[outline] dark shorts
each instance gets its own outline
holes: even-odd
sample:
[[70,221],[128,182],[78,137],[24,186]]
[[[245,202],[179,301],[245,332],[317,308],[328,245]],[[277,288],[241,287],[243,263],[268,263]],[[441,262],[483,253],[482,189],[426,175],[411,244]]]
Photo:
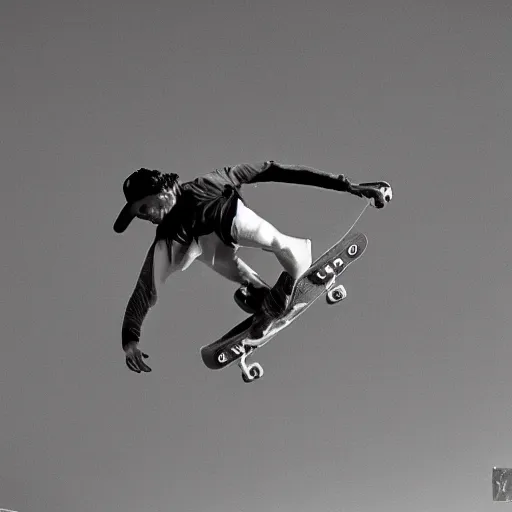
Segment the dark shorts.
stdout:
[[238,190],[233,187],[226,187],[224,194],[212,206],[213,213],[211,216],[211,230],[208,232],[215,232],[226,245],[233,247],[237,242],[234,236],[233,227],[233,222],[237,212],[238,200],[241,200],[245,205],[245,201],[238,191]]

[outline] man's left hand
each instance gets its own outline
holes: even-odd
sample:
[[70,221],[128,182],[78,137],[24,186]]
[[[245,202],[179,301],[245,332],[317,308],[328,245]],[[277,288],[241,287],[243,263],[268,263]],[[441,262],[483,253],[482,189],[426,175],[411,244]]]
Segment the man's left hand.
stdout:
[[137,373],[146,372],[150,372],[153,370],[142,360],[148,358],[149,356],[138,348],[136,342],[132,342],[125,348],[126,358],[126,364],[129,369]]

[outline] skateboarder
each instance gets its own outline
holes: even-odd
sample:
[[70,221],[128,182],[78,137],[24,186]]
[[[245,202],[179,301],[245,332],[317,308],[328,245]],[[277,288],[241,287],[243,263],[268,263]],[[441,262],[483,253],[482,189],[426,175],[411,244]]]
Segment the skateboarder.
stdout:
[[[382,208],[392,199],[392,189],[387,182],[352,184],[345,176],[328,174],[303,165],[285,165],[270,160],[254,165],[242,164],[213,171],[188,182],[181,182],[177,174],[142,168],[130,175],[122,185],[127,202],[114,223],[114,230],[118,233],[124,232],[135,217],[157,225],[155,238],[148,252],[137,282],[126,309],[122,329],[122,345],[126,355],[126,365],[136,373],[152,371],[142,359],[149,357],[138,349],[142,323],[149,309],[156,303],[159,289],[173,271],[186,269],[194,260],[198,259],[226,278],[241,285],[235,294],[235,300],[240,307],[250,313],[261,311],[268,316],[277,317],[285,308],[294,283],[309,267],[312,261],[310,240],[290,236],[282,233],[248,207],[240,193],[241,185],[265,182],[276,182],[314,186],[343,192],[373,200],[375,207]],[[271,295],[268,286],[236,253],[240,246],[258,248],[275,254],[285,271],[285,279],[281,279]]]

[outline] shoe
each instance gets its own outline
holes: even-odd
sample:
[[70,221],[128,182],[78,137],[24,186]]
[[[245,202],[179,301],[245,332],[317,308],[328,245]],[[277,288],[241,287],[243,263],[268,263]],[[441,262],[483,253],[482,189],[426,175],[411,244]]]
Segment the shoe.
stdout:
[[288,308],[291,298],[295,282],[291,275],[283,271],[278,280],[267,295],[265,297],[261,306],[261,313],[267,317],[272,318],[276,318],[282,315]]
[[393,193],[390,184],[384,181],[380,181],[376,182],[362,183],[358,185],[352,185],[352,192],[356,195],[370,199],[376,208],[383,208],[386,204],[392,200]]
[[270,289],[266,287],[257,287],[249,283],[242,286],[234,293],[234,299],[237,305],[244,311],[250,314],[254,314],[260,311],[265,297],[270,293]]
[[281,316],[286,312],[290,303],[294,287],[295,281],[287,272],[283,272],[276,283],[264,299],[261,308],[255,318],[247,344],[251,346],[258,346],[261,341],[272,329]]
[[277,320],[269,317],[263,313],[255,314],[255,318],[251,326],[251,330],[249,335],[244,342],[247,345],[253,347],[258,347],[261,343],[263,338],[271,331]]

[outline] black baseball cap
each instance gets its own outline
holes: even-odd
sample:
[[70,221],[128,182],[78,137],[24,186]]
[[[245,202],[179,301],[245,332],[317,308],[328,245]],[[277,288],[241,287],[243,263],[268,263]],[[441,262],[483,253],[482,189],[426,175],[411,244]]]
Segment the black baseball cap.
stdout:
[[119,214],[114,224],[114,231],[121,233],[125,231],[135,216],[135,214],[132,210],[133,204],[143,198],[149,195],[153,195],[161,192],[165,183],[169,181],[166,177],[171,176],[177,178],[177,175],[166,175],[157,170],[150,170],[145,168],[141,168],[129,176],[123,183],[123,191],[126,198],[127,202]]

